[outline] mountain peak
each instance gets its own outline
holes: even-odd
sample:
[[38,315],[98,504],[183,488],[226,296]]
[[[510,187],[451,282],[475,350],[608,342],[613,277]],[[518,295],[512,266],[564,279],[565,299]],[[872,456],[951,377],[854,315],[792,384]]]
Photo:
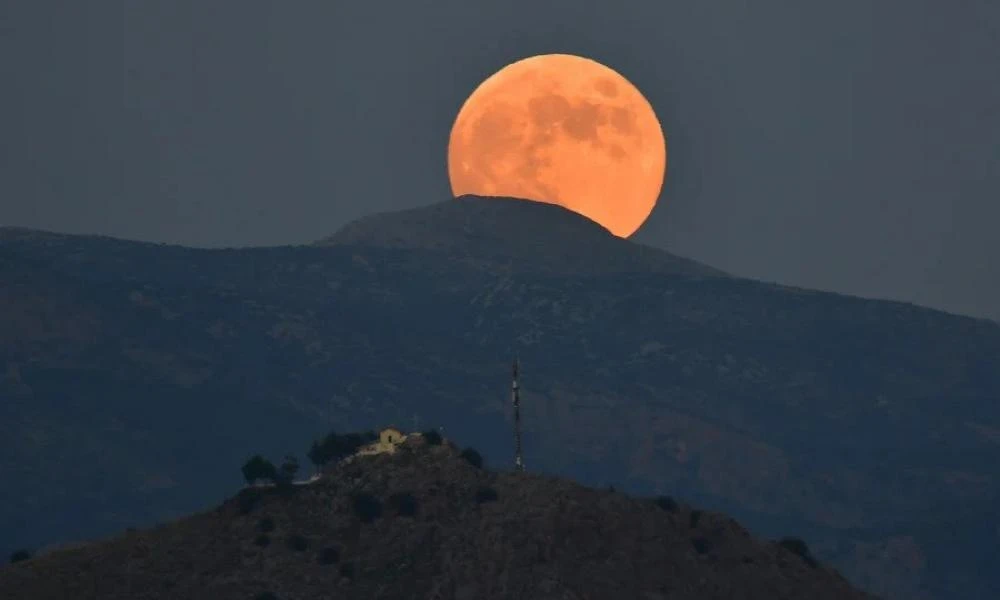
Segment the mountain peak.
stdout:
[[492,268],[500,264],[518,263],[518,269],[568,274],[647,271],[697,276],[724,276],[722,272],[688,259],[617,237],[596,222],[560,206],[523,199],[467,195],[421,207],[366,216],[347,225],[331,236],[315,243],[321,246],[352,245],[410,249],[449,253],[462,260],[477,262]]

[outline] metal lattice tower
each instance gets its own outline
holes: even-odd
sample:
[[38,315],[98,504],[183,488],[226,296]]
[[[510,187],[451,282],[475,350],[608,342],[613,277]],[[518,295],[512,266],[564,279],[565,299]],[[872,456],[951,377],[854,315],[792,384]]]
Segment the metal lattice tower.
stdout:
[[516,357],[513,363],[512,396],[512,401],[514,409],[515,435],[515,471],[524,471],[524,466],[522,458],[521,432],[520,419],[520,405],[519,384],[518,380],[519,376],[519,362]]

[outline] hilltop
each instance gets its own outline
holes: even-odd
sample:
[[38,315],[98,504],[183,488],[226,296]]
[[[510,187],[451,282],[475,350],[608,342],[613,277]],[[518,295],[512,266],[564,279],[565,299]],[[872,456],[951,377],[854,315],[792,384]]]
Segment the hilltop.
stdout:
[[284,488],[247,488],[215,509],[152,528],[49,554],[0,569],[0,597],[33,599],[100,598],[108,600],[203,599],[217,600],[343,598],[492,600],[501,598],[627,600],[867,599],[834,571],[777,544],[758,541],[730,517],[665,500],[640,499],[607,490],[594,490],[563,479],[523,473],[489,471],[472,465],[449,443],[428,445],[421,436],[410,436],[395,453],[352,457],[332,466],[313,485]]

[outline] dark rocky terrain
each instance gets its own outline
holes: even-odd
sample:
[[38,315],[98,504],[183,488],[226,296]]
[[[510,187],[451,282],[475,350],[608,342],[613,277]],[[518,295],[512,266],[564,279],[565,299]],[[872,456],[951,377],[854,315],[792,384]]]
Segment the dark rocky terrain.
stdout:
[[528,474],[492,472],[472,466],[450,444],[432,446],[411,437],[395,454],[358,457],[329,469],[322,480],[307,487],[246,489],[216,509],[152,528],[49,554],[0,569],[0,597],[45,600],[98,598],[110,600],[197,599],[216,600],[348,598],[365,599],[489,600],[493,599],[752,600],[867,598],[836,572],[778,544],[758,541],[736,522],[724,515],[585,487],[565,480]]
[[642,495],[667,494],[733,515],[762,537],[796,536],[861,587],[894,598],[1000,598],[1000,477],[1000,325],[895,302],[862,299],[743,280],[615,237],[579,216],[548,205],[469,198],[363,220],[316,246],[209,250],[0,228],[0,482],[0,551],[89,539],[191,513],[218,502],[239,483],[238,465],[253,451],[278,457],[330,427],[353,431],[389,421],[461,432],[496,464],[510,458],[509,362],[516,352],[523,364],[525,447],[528,469]]

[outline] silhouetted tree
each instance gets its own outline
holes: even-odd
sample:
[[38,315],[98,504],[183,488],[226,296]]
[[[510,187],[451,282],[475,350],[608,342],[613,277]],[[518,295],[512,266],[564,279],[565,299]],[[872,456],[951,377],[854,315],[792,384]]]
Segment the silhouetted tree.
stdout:
[[483,464],[483,459],[479,452],[470,447],[465,449],[461,453],[461,457],[463,458],[476,468],[482,468]]
[[280,468],[278,476],[278,482],[287,485],[292,483],[299,469],[299,463],[296,457],[291,455],[287,455],[284,460]]
[[9,560],[10,563],[14,563],[23,561],[28,560],[32,558],[32,554],[30,550],[25,549],[21,549],[14,552],[10,555]]
[[314,441],[311,446],[307,454],[307,456],[316,469],[318,470],[329,462],[329,457],[320,441]]
[[243,465],[242,470],[243,475],[248,484],[252,484],[259,480],[275,481],[277,478],[277,470],[273,464],[259,455],[254,455]]
[[361,446],[378,440],[378,436],[373,430],[361,433],[349,433],[344,436],[342,444],[344,448],[345,455],[349,455],[355,453]]
[[441,435],[438,431],[434,430],[430,430],[423,432],[422,436],[425,442],[429,445],[441,445],[443,439]]
[[377,439],[377,434],[372,431],[361,433],[351,433],[340,435],[332,431],[320,440],[314,441],[309,450],[308,455],[311,462],[318,467],[325,465],[331,462],[336,462],[355,453],[360,447]]

